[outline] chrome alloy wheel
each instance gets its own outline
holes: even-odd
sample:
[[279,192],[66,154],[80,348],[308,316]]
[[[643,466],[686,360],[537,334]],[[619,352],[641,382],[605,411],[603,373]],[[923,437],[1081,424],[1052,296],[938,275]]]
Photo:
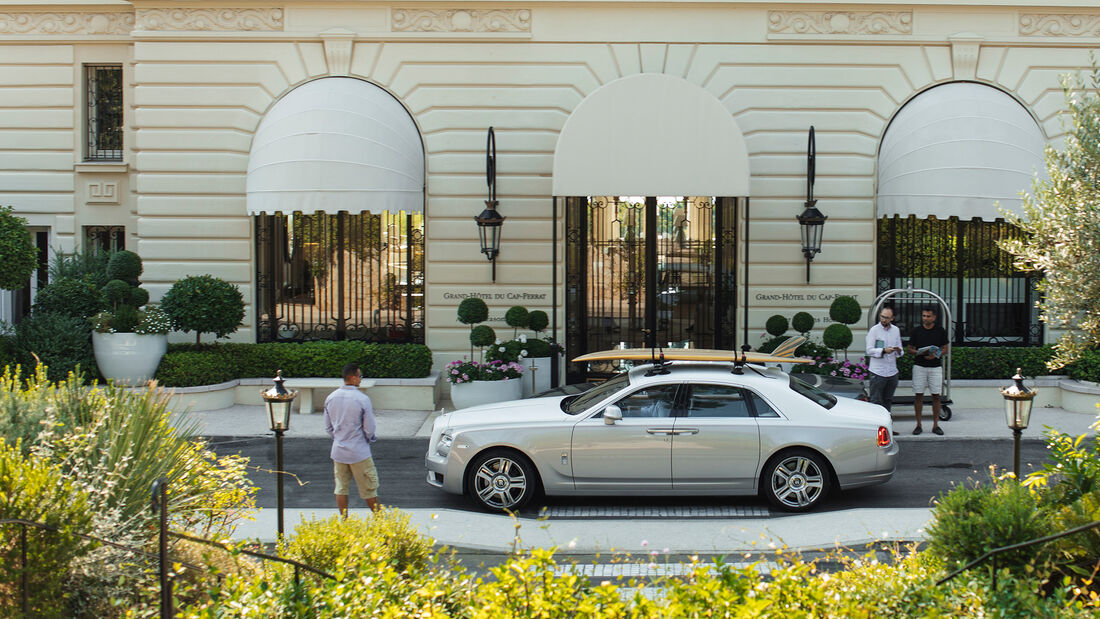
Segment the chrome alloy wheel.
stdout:
[[497,510],[512,509],[526,501],[528,488],[530,481],[523,465],[512,458],[504,456],[494,456],[481,463],[473,478],[473,489],[479,502],[488,508]]
[[817,502],[823,495],[825,488],[825,475],[818,463],[806,455],[799,454],[788,457],[777,463],[770,476],[770,490],[775,499],[784,506],[793,509],[805,509]]

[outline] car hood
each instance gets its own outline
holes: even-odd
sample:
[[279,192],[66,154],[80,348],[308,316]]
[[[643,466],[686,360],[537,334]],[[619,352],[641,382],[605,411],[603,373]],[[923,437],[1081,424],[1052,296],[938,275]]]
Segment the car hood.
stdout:
[[454,428],[497,423],[517,423],[561,420],[569,416],[561,410],[560,402],[563,397],[547,397],[541,398],[500,402],[471,407],[443,414],[440,419],[443,428]]
[[837,403],[830,411],[830,416],[843,416],[853,420],[891,427],[891,416],[882,406],[858,400],[842,397],[837,399]]

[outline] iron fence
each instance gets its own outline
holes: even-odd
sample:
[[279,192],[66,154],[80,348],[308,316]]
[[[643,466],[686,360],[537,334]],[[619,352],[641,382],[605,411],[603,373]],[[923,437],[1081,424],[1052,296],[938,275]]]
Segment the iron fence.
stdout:
[[[1022,236],[1022,231],[1003,220],[989,222],[978,219],[964,220],[955,217],[919,219],[911,215],[905,218],[897,216],[881,218],[878,223],[878,258],[877,293],[908,286],[910,280],[914,287],[927,289],[941,296],[950,306],[955,319],[954,332],[949,334],[953,344],[969,346],[1027,346],[1042,344],[1043,328],[1038,318],[1036,285],[1041,276],[1037,273],[1020,271],[1013,265],[1013,257],[998,246],[1000,241]],[[896,307],[896,324],[904,330],[920,323],[920,308],[916,306]]]
[[257,279],[258,341],[359,340],[378,342],[424,342],[424,250],[423,215],[419,213],[366,213],[263,215],[255,216]]

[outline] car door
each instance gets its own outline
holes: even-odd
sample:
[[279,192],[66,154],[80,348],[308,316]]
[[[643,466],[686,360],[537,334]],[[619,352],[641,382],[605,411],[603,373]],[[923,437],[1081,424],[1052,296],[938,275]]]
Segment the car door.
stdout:
[[622,419],[611,425],[606,424],[601,411],[574,424],[571,448],[571,460],[575,488],[580,491],[598,491],[611,494],[671,490],[671,457],[673,424],[678,384],[649,385],[635,390],[613,403],[622,411]]
[[677,491],[720,492],[753,491],[759,459],[759,430],[745,391],[737,386],[718,384],[686,384],[681,416],[675,419],[672,443],[672,462],[673,486]]

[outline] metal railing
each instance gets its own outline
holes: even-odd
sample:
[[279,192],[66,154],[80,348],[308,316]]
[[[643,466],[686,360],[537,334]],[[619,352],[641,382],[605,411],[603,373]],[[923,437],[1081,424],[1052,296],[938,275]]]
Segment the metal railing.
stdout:
[[993,592],[997,592],[997,557],[1005,553],[1047,543],[1095,528],[1100,527],[1100,520],[1088,524],[1079,526],[1059,533],[1007,546],[996,548],[985,553],[981,556],[936,582],[936,586],[940,586],[958,576],[964,572],[987,561],[991,561],[991,584]]
[[[82,539],[95,542],[158,561],[159,573],[161,618],[168,619],[174,616],[172,593],[172,577],[167,569],[172,564],[177,564],[188,569],[216,576],[220,581],[224,575],[188,562],[170,559],[166,538],[172,537],[219,548],[228,552],[236,552],[266,561],[292,565],[294,572],[294,586],[296,596],[301,592],[300,574],[302,570],[330,580],[336,580],[335,576],[306,564],[279,556],[243,548],[236,548],[229,544],[167,530],[167,510],[160,508],[166,504],[167,482],[161,478],[152,484],[152,510],[159,513],[158,552],[154,553],[94,536],[72,532],[68,533]],[[60,528],[40,522],[18,519],[0,519],[0,525],[20,525],[20,594],[21,616],[30,616],[30,602],[28,582],[28,551],[27,528],[31,527],[45,531],[62,532]]]

